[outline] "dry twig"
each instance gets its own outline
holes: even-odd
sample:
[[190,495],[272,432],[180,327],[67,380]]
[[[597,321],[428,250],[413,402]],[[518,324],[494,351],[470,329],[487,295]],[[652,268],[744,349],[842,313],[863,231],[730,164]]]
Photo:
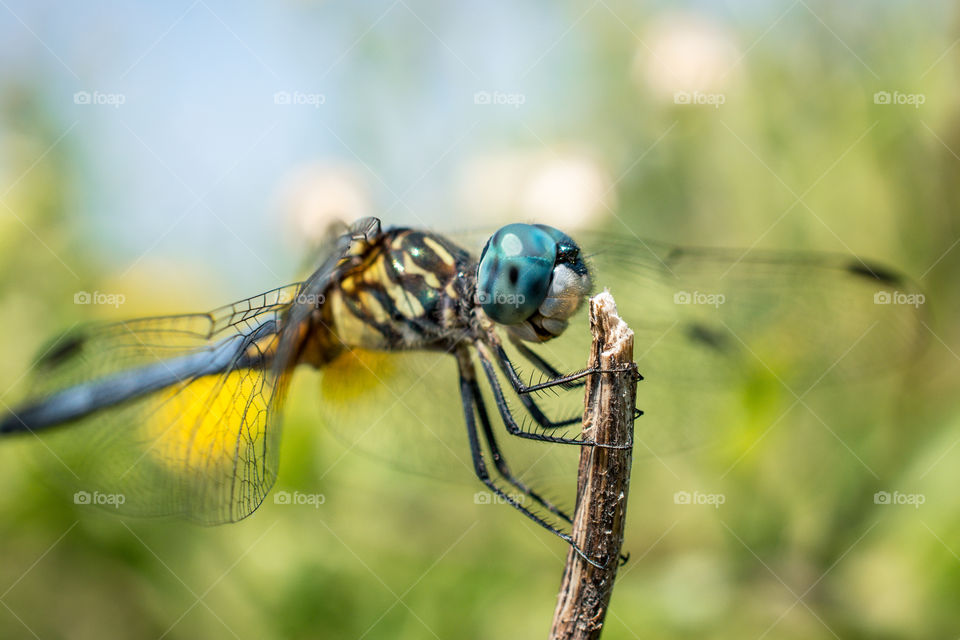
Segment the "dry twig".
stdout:
[[572,530],[573,542],[590,558],[601,566],[593,566],[571,548],[568,555],[550,637],[554,640],[599,639],[621,556],[631,464],[636,385],[639,378],[633,358],[633,333],[618,315],[614,301],[607,290],[590,299],[590,324],[593,337],[589,366],[612,372],[588,376],[586,386],[586,400],[583,426],[585,439],[596,441],[600,446],[582,447],[579,467],[577,501]]

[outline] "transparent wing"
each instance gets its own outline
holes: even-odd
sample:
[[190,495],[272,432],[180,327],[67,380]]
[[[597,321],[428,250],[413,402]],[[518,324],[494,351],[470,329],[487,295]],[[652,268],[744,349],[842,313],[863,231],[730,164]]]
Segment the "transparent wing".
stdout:
[[[639,386],[638,406],[647,413],[637,425],[636,459],[680,453],[741,438],[753,439],[757,435],[733,433],[745,423],[744,415],[771,398],[788,406],[797,398],[824,389],[831,393],[855,393],[865,403],[878,391],[872,382],[898,374],[920,352],[924,311],[922,293],[906,277],[851,256],[750,252],[738,250],[687,249],[650,241],[621,241],[602,234],[583,234],[575,237],[590,260],[595,289],[610,288],[622,314],[636,333],[636,356],[645,379]],[[324,375],[325,413],[347,447],[425,474],[472,478],[452,358],[435,354],[372,354],[345,357]],[[487,406],[498,437],[515,473],[552,496],[570,495],[576,464],[575,448],[517,441],[506,433],[488,395]],[[585,367],[590,339],[585,310],[580,310],[563,337],[534,347],[535,351],[561,371],[574,371]],[[583,389],[540,393],[537,399],[552,419],[565,419],[582,413]],[[525,380],[541,381],[544,376],[507,345],[513,361]],[[486,238],[474,234],[455,239],[476,254]],[[512,409],[529,430],[536,427],[515,400]]]
[[[898,371],[917,356],[925,344],[926,299],[921,289],[909,277],[887,267],[850,255],[810,252],[777,252],[735,248],[731,249],[685,247],[642,238],[627,238],[607,232],[583,231],[572,234],[587,259],[596,292],[609,287],[621,312],[637,335],[636,350],[646,376],[693,388],[731,389],[761,370],[801,392],[811,386],[850,383]],[[560,357],[565,367],[580,368],[589,339],[584,310],[580,312],[562,338],[537,346],[540,351]],[[477,256],[490,233],[483,231],[471,231],[454,238]]]
[[[378,352],[355,350],[343,353],[321,373],[319,399],[326,430],[335,437],[345,461],[351,456],[361,455],[401,471],[452,482],[463,486],[463,499],[483,505],[501,501],[480,483],[474,472],[460,397],[456,360],[451,355],[439,352]],[[578,448],[549,445],[517,438],[506,433],[487,384],[481,380],[485,404],[499,449],[514,475],[560,508],[571,512],[575,495]],[[482,432],[480,438],[488,468],[495,481],[505,492],[553,523],[562,524],[498,475]],[[582,414],[582,392],[578,390],[558,396],[544,393],[544,400],[566,417]],[[535,428],[513,397],[510,407],[527,429]],[[508,382],[501,377],[501,385],[507,388]],[[569,430],[576,434],[579,429],[575,426]],[[477,374],[482,376],[477,362]]]
[[348,452],[358,452],[405,471],[441,478],[472,479],[473,475],[462,410],[460,405],[456,363],[453,357],[444,353],[402,352],[379,352],[357,349],[344,352],[323,370],[319,397],[325,424]]
[[[756,436],[734,432],[747,423],[745,416],[764,402],[782,402],[784,409],[814,393],[855,393],[864,404],[877,396],[877,386],[904,372],[923,347],[924,294],[906,277],[853,257],[824,254],[771,253],[713,249],[688,249],[646,241],[625,242],[588,234],[579,240],[591,267],[595,289],[610,288],[620,312],[636,333],[635,356],[645,380],[639,386],[638,406],[647,413],[638,424],[638,457],[664,454]],[[581,311],[561,338],[536,347],[538,352],[561,369],[580,369],[590,340],[585,313]]]
[[916,355],[921,345],[925,298],[907,277],[852,256],[750,252],[744,250],[688,249],[650,242],[616,243],[607,242],[598,249],[584,248],[592,261],[596,286],[611,288],[623,316],[645,339],[637,345],[650,375],[680,381],[728,386],[758,372],[771,375],[800,394],[814,384],[845,382],[893,371]]
[[[107,379],[118,384],[138,384],[138,378],[186,368],[175,383],[95,412],[65,425],[35,433],[45,446],[41,450],[58,461],[50,466],[76,488],[75,500],[139,515],[176,515],[211,524],[241,519],[258,507],[276,477],[279,428],[278,416],[291,366],[274,366],[272,356],[283,333],[283,320],[301,288],[299,282],[207,313],[143,319],[81,329],[58,339],[36,364],[28,395],[20,406],[29,407],[65,389]],[[240,345],[226,363],[211,368],[202,363],[216,361],[230,345]]]
[[204,313],[144,318],[108,324],[86,326],[57,337],[42,350],[33,370],[35,379],[30,382],[31,397],[40,397],[61,388],[158,361],[211,349],[222,339],[249,335],[264,322],[279,319],[281,313],[290,307],[303,283],[295,283]]

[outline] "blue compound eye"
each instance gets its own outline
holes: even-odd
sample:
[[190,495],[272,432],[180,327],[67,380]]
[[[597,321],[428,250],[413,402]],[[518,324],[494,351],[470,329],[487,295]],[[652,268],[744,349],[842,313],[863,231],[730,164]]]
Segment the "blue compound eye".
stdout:
[[506,325],[519,324],[533,315],[544,300],[549,289],[557,255],[557,242],[549,233],[537,226],[522,224],[511,224],[500,229],[490,238],[481,256],[478,271],[477,283],[478,299],[485,313],[496,322]]

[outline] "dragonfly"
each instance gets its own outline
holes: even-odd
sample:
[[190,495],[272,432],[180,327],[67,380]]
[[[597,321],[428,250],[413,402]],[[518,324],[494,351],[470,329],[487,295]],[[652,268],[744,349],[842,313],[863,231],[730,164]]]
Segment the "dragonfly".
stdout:
[[[535,442],[544,447],[597,445],[576,432],[580,416],[552,416],[543,394],[572,392],[598,369],[562,368],[550,357],[575,353],[585,362],[589,338],[583,303],[600,284],[614,290],[621,313],[637,334],[643,375],[669,386],[727,385],[761,369],[791,389],[894,369],[916,355],[922,321],[922,293],[904,275],[852,256],[683,248],[640,239],[581,233],[584,247],[564,232],[543,224],[507,224],[488,237],[478,253],[440,233],[404,227],[384,228],[378,218],[363,218],[331,237],[309,278],[205,313],[158,317],[82,327],[56,339],[36,362],[29,394],[0,420],[0,436],[66,434],[68,447],[57,451],[84,488],[124,494],[123,512],[141,515],[175,515],[210,525],[242,520],[258,508],[278,477],[281,413],[294,371],[300,367],[319,369],[325,386],[320,398],[339,428],[356,429],[357,415],[379,407],[360,392],[333,414],[336,396],[351,393],[343,380],[350,369],[366,374],[367,385],[381,378],[380,363],[409,356],[453,362],[456,376],[408,376],[435,398],[448,394],[459,399],[472,473],[499,499],[572,546],[569,511],[512,470],[498,436]],[[565,351],[551,346],[568,337],[574,340]]]

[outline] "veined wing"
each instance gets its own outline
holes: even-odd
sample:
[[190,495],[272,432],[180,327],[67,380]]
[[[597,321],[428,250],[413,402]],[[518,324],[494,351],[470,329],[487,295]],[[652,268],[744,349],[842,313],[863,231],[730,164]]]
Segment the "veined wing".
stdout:
[[638,333],[637,354],[643,374],[683,384],[729,386],[751,375],[770,375],[800,394],[815,384],[845,383],[896,371],[917,355],[923,343],[922,322],[926,300],[916,284],[894,271],[851,256],[810,253],[780,253],[722,249],[689,249],[648,241],[606,242],[594,249],[585,240],[583,250],[591,257],[596,287],[610,287],[622,314]]
[[[257,508],[277,475],[278,416],[292,362],[279,367],[272,357],[285,331],[284,320],[303,287],[299,282],[207,313],[143,319],[85,328],[60,338],[36,364],[29,396],[0,423],[0,431],[34,431],[63,466],[55,465],[78,491],[78,500],[118,507],[122,511],[142,515],[178,515],[207,524],[239,520]],[[43,427],[64,423],[48,431]]]
[[323,261],[305,282],[289,285],[207,313],[145,319],[83,329],[56,342],[35,366],[39,374],[23,404],[0,421],[0,433],[30,431],[46,442],[47,450],[60,461],[65,476],[81,490],[76,494],[94,503],[102,498],[111,506],[141,515],[179,515],[208,525],[242,519],[259,506],[277,476],[280,412],[289,381],[311,327],[308,320],[326,288],[358,241],[377,236],[380,221],[365,219],[354,224],[346,234],[328,240]]
[[[636,353],[643,375],[694,388],[728,389],[757,374],[772,375],[801,394],[812,385],[856,382],[895,372],[915,359],[924,346],[925,296],[915,282],[899,272],[852,255],[812,252],[767,251],[732,248],[694,248],[597,231],[570,232],[586,257],[596,291],[609,287],[623,316],[637,335]],[[580,368],[589,342],[585,312],[580,311],[562,337],[537,347],[543,353],[560,359],[560,369]],[[463,247],[478,255],[489,234],[476,231],[455,236]]]
[[[655,453],[681,451],[730,439],[722,428],[744,421],[745,406],[779,399],[787,407],[805,394],[854,393],[864,403],[887,397],[877,388],[897,384],[897,379],[919,355],[924,345],[925,298],[914,282],[897,272],[850,255],[684,247],[599,232],[570,233],[588,259],[595,290],[610,288],[622,314],[636,334],[635,356],[646,381],[640,385],[638,406],[647,412],[644,437]],[[590,340],[586,314],[582,309],[561,337],[533,348],[561,371],[583,368]],[[539,380],[531,364],[514,357],[525,376]],[[474,251],[485,242],[475,233],[462,242]],[[572,407],[558,413],[565,417]]]
[[[868,399],[874,379],[891,377],[917,356],[922,343],[923,294],[908,278],[854,257],[817,253],[778,253],[720,249],[688,249],[651,241],[621,241],[590,233],[575,236],[590,261],[595,289],[610,288],[624,317],[636,333],[636,357],[646,381],[641,385],[639,406],[648,412],[643,438],[654,454],[681,451],[724,439],[723,423],[737,420],[744,398],[759,396],[753,391],[773,388],[789,403],[818,386],[845,393],[854,383],[860,398]],[[423,394],[409,387],[429,365],[398,367],[404,374],[394,391],[375,402],[349,402],[352,414],[361,406],[383,409],[393,406],[393,413],[366,421],[344,417],[333,421],[352,430],[345,438],[349,445],[433,474],[444,467],[435,461],[455,457],[456,442],[436,443],[422,425],[460,423],[459,406],[452,390],[444,402],[437,403],[437,390],[446,397],[450,374],[425,377]],[[563,336],[533,348],[562,371],[578,370],[586,365],[590,339],[585,310],[580,311]],[[582,393],[541,394],[542,403],[553,418],[568,418],[582,412]],[[381,366],[364,367],[360,357],[356,368],[372,380],[350,386],[367,394],[384,385],[371,372],[386,380]],[[348,397],[346,377],[339,371],[324,384],[337,392],[330,395]],[[531,364],[515,353],[512,357],[525,379],[541,380]],[[476,255],[485,239],[478,233],[455,238]],[[400,420],[399,413],[438,413],[443,407],[443,417],[433,421],[416,415]],[[409,356],[385,356],[386,361],[401,361]],[[523,409],[514,401],[520,419]]]
[[[596,290],[607,286],[614,294],[620,313],[636,333],[635,356],[645,380],[639,387],[638,407],[645,410],[643,442],[656,454],[687,450],[708,443],[730,442],[748,435],[729,432],[735,424],[744,429],[748,407],[779,398],[783,411],[808,393],[856,393],[859,402],[869,403],[887,397],[898,376],[919,356],[923,343],[924,296],[907,277],[851,256],[811,253],[778,253],[720,249],[689,249],[646,241],[614,241],[589,235],[578,239],[590,261]],[[580,313],[562,337],[538,347],[538,352],[567,369],[580,367],[590,340],[585,313]]]
[[[345,351],[321,372],[319,393],[325,430],[335,437],[346,456],[359,454],[402,471],[462,485],[463,499],[481,504],[500,501],[478,481],[474,472],[459,391],[457,367],[453,355],[442,352],[375,352],[356,349]],[[517,438],[506,433],[487,384],[481,383],[484,401],[502,457],[515,475],[557,506],[571,513],[575,497],[578,448],[552,445]],[[548,398],[551,413],[567,418],[582,414],[582,389]],[[550,515],[497,476],[486,440],[481,436],[484,455],[494,480],[507,493],[552,522]],[[519,402],[508,394],[508,402],[518,420],[528,428],[534,428]],[[579,427],[575,425],[569,429],[571,436],[579,432]],[[505,389],[510,382],[498,375]]]

